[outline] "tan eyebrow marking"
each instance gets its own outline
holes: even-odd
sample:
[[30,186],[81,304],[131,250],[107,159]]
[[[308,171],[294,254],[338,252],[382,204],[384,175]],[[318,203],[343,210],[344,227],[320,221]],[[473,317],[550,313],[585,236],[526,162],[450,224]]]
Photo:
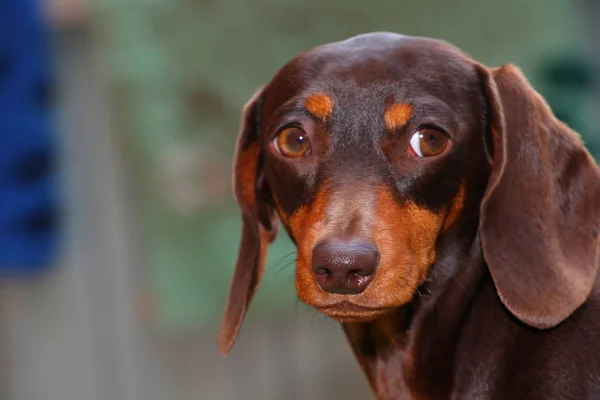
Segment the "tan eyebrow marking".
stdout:
[[406,103],[401,103],[388,106],[385,112],[384,117],[386,127],[391,130],[399,128],[405,125],[408,121],[412,115],[413,111],[413,105]]
[[332,98],[327,95],[323,93],[315,93],[305,99],[304,104],[308,111],[319,119],[324,120],[332,114],[334,102]]

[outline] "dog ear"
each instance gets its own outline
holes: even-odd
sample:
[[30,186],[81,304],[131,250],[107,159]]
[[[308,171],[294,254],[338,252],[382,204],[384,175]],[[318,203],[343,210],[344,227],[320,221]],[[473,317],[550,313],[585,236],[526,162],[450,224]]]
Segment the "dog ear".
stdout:
[[557,119],[541,96],[531,87],[517,67],[506,65],[498,69],[490,70],[482,66],[477,66],[488,102],[489,135],[493,152],[492,171],[481,208],[480,233],[484,256],[501,300],[508,310],[521,321],[533,327],[544,329],[555,326],[567,318],[586,301],[594,285],[600,260],[600,170],[582,143],[578,135]]
[[242,120],[239,135],[237,141],[233,167],[233,183],[235,199],[242,212],[242,230],[240,247],[224,316],[220,328],[218,340],[221,353],[227,354],[235,342],[251,300],[259,284],[263,274],[268,244],[272,242],[277,234],[278,222],[270,193],[264,179],[263,170],[263,160],[259,138],[260,110],[262,98],[262,90],[258,90],[246,105],[242,113]]

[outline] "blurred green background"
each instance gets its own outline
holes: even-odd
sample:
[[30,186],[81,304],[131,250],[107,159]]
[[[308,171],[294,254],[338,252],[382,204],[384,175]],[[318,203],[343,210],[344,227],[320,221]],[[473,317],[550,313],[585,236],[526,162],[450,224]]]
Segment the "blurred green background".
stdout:
[[293,246],[282,235],[270,250],[265,277],[232,354],[224,359],[217,354],[216,331],[222,313],[239,240],[240,217],[231,197],[231,160],[241,108],[257,87],[266,82],[286,61],[309,47],[370,31],[388,31],[446,39],[491,67],[510,62],[518,64],[560,117],[582,134],[590,150],[600,157],[600,129],[597,50],[600,46],[598,5],[592,1],[543,0],[490,2],[474,0],[423,0],[346,2],[338,0],[257,0],[250,2],[227,0],[98,0],[84,4],[83,11],[67,23],[56,23],[53,34],[59,77],[65,188],[71,206],[68,217],[69,245],[54,275],[35,282],[0,282],[0,343],[6,350],[7,398],[28,400],[111,399],[137,400],[172,399],[366,399],[372,396],[337,326],[297,302],[294,287]]

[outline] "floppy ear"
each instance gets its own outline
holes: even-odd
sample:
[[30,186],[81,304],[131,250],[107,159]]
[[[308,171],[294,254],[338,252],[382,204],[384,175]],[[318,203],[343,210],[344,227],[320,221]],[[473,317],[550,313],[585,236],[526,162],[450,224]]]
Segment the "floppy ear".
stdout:
[[221,324],[218,339],[220,351],[225,355],[229,352],[237,337],[250,302],[259,284],[263,274],[268,244],[274,240],[277,232],[278,222],[270,194],[263,175],[263,160],[259,138],[259,119],[262,94],[262,90],[258,90],[244,107],[240,130],[236,146],[233,169],[233,178],[234,196],[242,212],[242,228],[241,241],[224,317]]
[[478,65],[487,99],[493,151],[493,163],[491,175],[481,208],[480,232],[484,256],[501,300],[514,316],[530,326],[542,329],[553,327],[567,318],[585,302],[593,287],[600,262],[600,170],[583,145],[578,135],[557,119],[540,95],[534,91],[520,71],[512,65],[506,65],[493,71]]

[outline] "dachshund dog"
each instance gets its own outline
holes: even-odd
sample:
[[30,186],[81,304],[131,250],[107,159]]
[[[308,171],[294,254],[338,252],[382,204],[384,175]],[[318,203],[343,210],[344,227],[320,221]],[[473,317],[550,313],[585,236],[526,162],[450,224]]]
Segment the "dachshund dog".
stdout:
[[310,49],[289,62],[245,105],[234,163],[234,190],[243,218],[241,245],[218,342],[223,353],[230,351],[263,272],[267,249],[281,223],[297,247],[296,288],[300,300],[341,323],[352,349],[378,399],[600,399],[600,284],[596,274],[600,263],[600,169],[575,133],[559,121],[515,65],[488,69],[445,41],[385,33],[371,33]]

